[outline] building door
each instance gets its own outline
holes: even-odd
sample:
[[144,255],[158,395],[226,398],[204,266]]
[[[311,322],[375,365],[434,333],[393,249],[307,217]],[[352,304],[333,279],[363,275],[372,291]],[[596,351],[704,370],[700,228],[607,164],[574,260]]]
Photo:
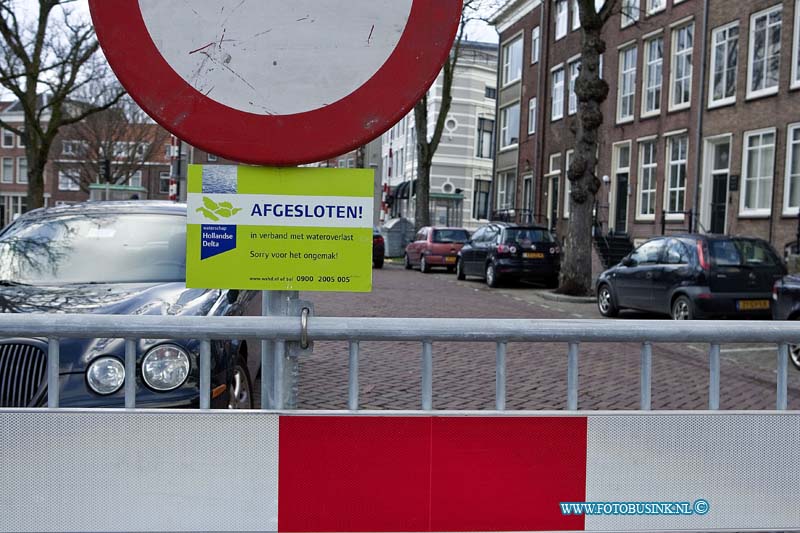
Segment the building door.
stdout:
[[549,227],[551,231],[555,230],[558,218],[559,196],[559,185],[560,175],[556,175],[551,178],[551,183],[549,199],[550,205]]
[[616,179],[615,220],[614,231],[617,233],[627,233],[628,192],[628,188],[629,176],[627,172],[623,173],[618,173]]
[[726,227],[729,172],[730,148],[730,143],[727,139],[726,141],[712,145],[711,155],[712,159],[711,164],[711,195],[709,233],[724,234]]

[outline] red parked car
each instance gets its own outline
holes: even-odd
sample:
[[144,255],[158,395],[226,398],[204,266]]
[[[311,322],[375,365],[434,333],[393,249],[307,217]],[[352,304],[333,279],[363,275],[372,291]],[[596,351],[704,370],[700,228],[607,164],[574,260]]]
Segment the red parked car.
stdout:
[[455,269],[457,256],[462,247],[469,239],[469,232],[463,228],[423,227],[417,234],[415,240],[406,247],[404,259],[405,268],[409,269],[418,266],[421,272],[427,273],[434,267],[445,267],[452,273]]

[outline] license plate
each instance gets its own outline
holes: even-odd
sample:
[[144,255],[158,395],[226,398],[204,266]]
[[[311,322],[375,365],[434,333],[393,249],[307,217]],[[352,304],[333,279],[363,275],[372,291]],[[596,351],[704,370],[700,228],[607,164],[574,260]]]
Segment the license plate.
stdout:
[[770,308],[770,304],[769,300],[741,300],[737,301],[737,310],[767,310]]
[[525,252],[524,254],[523,252],[523,257],[527,259],[543,259],[544,257],[544,253],[538,252]]
[[452,264],[456,263],[456,257],[445,257],[445,263],[449,264],[454,263]]

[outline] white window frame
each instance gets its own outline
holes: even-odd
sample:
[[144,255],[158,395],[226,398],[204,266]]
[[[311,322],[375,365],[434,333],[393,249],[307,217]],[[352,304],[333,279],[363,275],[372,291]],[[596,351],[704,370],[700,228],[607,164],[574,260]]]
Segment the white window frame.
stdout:
[[[616,107],[616,123],[619,124],[631,122],[635,120],[635,102],[637,82],[638,46],[634,44],[619,50],[618,83],[618,89]],[[628,93],[623,93],[624,89],[624,77],[627,75],[632,75],[632,92]],[[624,57],[628,52],[633,52],[633,67],[626,70],[624,67]],[[631,98],[630,115],[622,115],[623,103],[623,98]]]
[[575,31],[581,28],[580,16],[579,11],[578,0],[572,0],[572,22],[571,31]]
[[[797,182],[797,187],[800,188],[800,172],[793,176],[792,173],[792,156],[793,152],[792,149],[796,144],[798,147],[798,159],[800,159],[800,139],[793,141],[794,131],[800,131],[800,122],[791,124],[787,127],[786,156],[784,187],[783,216],[797,216],[800,211],[800,203],[796,206],[790,206],[790,187],[793,177]],[[800,160],[798,162],[799,167],[800,169]]]
[[532,135],[536,133],[536,124],[538,113],[538,101],[536,95],[529,100],[528,119],[528,134]]
[[[167,171],[160,171],[159,174],[159,185],[158,194],[169,194],[169,187],[171,179],[171,173]],[[163,192],[161,186],[166,180],[167,186],[167,190]]]
[[[13,157],[2,157],[0,160],[0,183],[14,183],[15,165],[15,161]],[[10,172],[8,175],[5,173],[6,165],[7,160],[10,164]]]
[[[658,178],[658,145],[656,137],[639,141],[637,202],[636,213],[636,220],[645,221],[651,221],[655,219]],[[645,189],[643,182],[645,171],[645,165],[644,152],[647,145],[653,145],[653,162],[647,164],[647,170],[652,169],[652,188]],[[642,196],[646,191],[651,200],[651,204],[653,208],[653,213],[642,213]]]
[[218,157],[216,155],[209,153],[207,153],[207,161],[210,162],[216,162],[218,161]]
[[[512,149],[518,146],[519,142],[519,124],[520,102],[517,101],[500,109],[500,124],[499,147],[500,151],[504,151]],[[517,139],[515,143],[510,141],[514,138],[509,130],[508,115],[509,110],[515,107],[517,110],[517,131],[515,133]],[[509,144],[504,144],[506,133],[509,133],[508,140],[509,138]]]
[[[778,79],[775,87],[767,87],[757,90],[752,90],[754,63],[754,48],[756,19],[762,17],[767,17],[767,24],[771,14],[775,12],[782,12],[782,4],[779,4],[751,15],[750,20],[748,43],[747,82],[746,98],[749,100],[777,94],[780,87],[780,61],[782,53],[779,47],[778,52]],[[765,62],[768,48],[769,26],[767,26],[765,40]],[[781,16],[780,33],[783,40],[783,16]]]
[[[777,128],[768,128],[764,129],[744,132],[743,141],[742,171],[741,173],[739,217],[767,217],[771,214],[772,198],[772,180],[774,179],[775,163],[777,148]],[[769,192],[769,208],[746,208],[745,205],[748,182],[748,176],[746,175],[749,165],[749,157],[748,142],[751,137],[767,135],[768,134],[773,134],[773,145],[772,170],[767,189]]]
[[[664,39],[663,35],[659,35],[644,41],[643,86],[641,108],[641,117],[648,117],[657,116],[661,114],[663,95],[663,70],[664,48]],[[651,44],[659,40],[661,41],[661,56],[657,61],[653,61],[651,54]],[[652,109],[648,109],[648,96],[651,91],[658,93],[658,97],[655,101],[656,106]],[[657,71],[657,83],[652,83],[650,66],[658,64]]]
[[[554,122],[564,118],[565,98],[565,80],[566,72],[563,63],[551,69],[551,103],[551,121]],[[556,83],[556,75],[560,73],[560,82]]]
[[[17,157],[16,166],[16,170],[17,174],[16,179],[16,183],[23,184],[28,184],[27,163],[27,157],[23,156],[21,157]],[[25,172],[22,171],[22,166],[23,160],[25,163]]]
[[557,41],[562,39],[567,36],[569,23],[568,22],[568,0],[556,0],[554,22],[555,20],[555,30],[554,34],[556,42]]
[[792,52],[792,68],[790,88],[795,89],[800,88],[800,0],[796,0],[795,6],[794,29]]
[[[549,159],[548,174],[547,172],[546,177],[551,177],[560,174],[562,170],[561,168],[562,154],[559,152],[550,154]],[[556,161],[558,162],[558,167],[555,166]]]
[[741,50],[741,45],[740,41],[741,31],[736,36],[737,48],[736,64],[734,67],[734,75],[733,86],[734,92],[732,96],[715,99],[714,95],[715,91],[715,81],[714,77],[717,68],[716,53],[717,46],[716,42],[717,36],[723,32],[726,32],[726,38],[722,45],[725,51],[723,55],[725,63],[725,67],[723,70],[723,87],[727,90],[727,76],[725,75],[729,67],[727,61],[731,40],[729,32],[734,28],[739,28],[739,20],[714,29],[711,36],[710,46],[711,50],[710,55],[709,84],[709,100],[708,104],[709,108],[719,107],[734,104],[737,96],[736,87],[738,80],[739,54]]
[[25,144],[23,141],[23,136],[25,132],[23,130],[23,135],[16,135],[17,143],[17,147],[20,148],[25,148]]
[[656,14],[661,12],[666,9],[667,0],[645,0],[647,7],[647,12],[646,10],[648,16]]
[[574,155],[574,149],[566,150],[565,157],[565,166],[564,175],[565,179],[564,188],[564,203],[562,211],[562,218],[568,219],[570,214],[570,204],[571,182],[569,178],[569,168]]
[[577,59],[573,59],[568,63],[569,77],[569,90],[567,110],[568,115],[575,115],[578,110],[578,100],[575,91],[575,84],[580,74],[581,60],[579,55]]
[[[135,172],[128,178],[127,183],[127,185],[133,187],[142,187],[142,184],[143,174],[141,170],[139,170]],[[134,180],[138,180],[139,184],[137,185],[133,185]]]
[[[498,172],[497,194],[495,206],[496,210],[509,209],[514,209],[516,200],[516,190],[517,176],[515,170],[507,170],[505,171]],[[510,189],[508,186],[510,181],[513,181],[513,185]],[[509,202],[509,191],[511,194],[511,198]]]
[[[675,111],[691,108],[694,73],[694,67],[693,63],[694,45],[696,36],[694,21],[675,28],[673,28],[671,36],[671,62],[669,92],[669,111]],[[681,78],[683,82],[688,80],[688,97],[685,102],[675,103],[677,95],[674,89],[678,80],[676,76],[677,72],[677,65],[684,57],[688,57],[689,73],[688,77]],[[678,36],[680,32],[691,28],[692,42],[691,47],[680,51],[678,49]]]
[[[617,192],[619,186],[618,175],[624,172],[628,174],[628,195],[632,186],[632,178],[631,165],[633,161],[633,146],[631,140],[617,142],[612,145],[612,184],[609,193],[609,210],[608,221],[616,226]],[[620,166],[620,152],[623,147],[628,147],[628,165],[625,167]],[[630,202],[628,202],[628,213],[630,206]]]
[[621,5],[621,28],[625,28],[634,24],[639,21],[641,9],[641,0],[622,0]]
[[[0,130],[1,139],[1,143],[2,148],[15,148],[15,134],[11,130],[5,129]],[[7,144],[6,140],[10,137],[11,142]]]
[[[666,143],[666,170],[664,188],[664,211],[672,211],[671,198],[672,192],[683,192],[683,200],[682,205],[675,206],[681,208],[676,211],[685,211],[686,207],[688,175],[689,147],[689,137],[687,133],[669,136]],[[685,141],[686,149],[685,158],[672,160],[674,143]],[[683,186],[672,187],[672,174],[683,165]],[[684,214],[667,214],[665,215],[667,220],[684,220]]]
[[[522,77],[522,61],[524,46],[524,34],[521,33],[512,38],[508,43],[504,44],[502,50],[501,76],[502,88],[519,81]],[[512,66],[511,62],[513,58],[511,51],[514,46],[519,46],[519,68],[512,73]],[[512,75],[517,77],[511,78]],[[518,75],[516,71],[518,69]]]
[[535,64],[539,62],[540,58],[541,50],[541,31],[540,26],[537,26],[532,29],[531,34],[531,64]]
[[[80,171],[76,169],[63,169],[58,171],[58,191],[80,191],[79,177]],[[70,175],[74,175],[78,174],[78,182],[69,177]]]

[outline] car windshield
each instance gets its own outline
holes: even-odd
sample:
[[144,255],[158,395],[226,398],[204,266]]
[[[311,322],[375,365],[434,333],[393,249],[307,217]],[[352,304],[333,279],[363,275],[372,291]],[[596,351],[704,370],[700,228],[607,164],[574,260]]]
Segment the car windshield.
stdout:
[[467,231],[458,229],[442,229],[440,230],[434,230],[433,237],[433,243],[465,243],[469,238]]
[[151,214],[93,214],[89,215],[69,215],[21,221],[0,237],[0,280],[9,283],[42,284],[118,283],[185,281],[186,218],[182,216]]
[[711,257],[715,264],[721,266],[776,266],[778,263],[778,259],[766,243],[757,240],[743,239],[725,239],[723,240],[713,240],[709,241],[709,249]]
[[514,243],[514,242],[522,244],[531,243],[550,243],[554,242],[552,234],[547,230],[539,228],[510,228],[505,231],[505,243]]

